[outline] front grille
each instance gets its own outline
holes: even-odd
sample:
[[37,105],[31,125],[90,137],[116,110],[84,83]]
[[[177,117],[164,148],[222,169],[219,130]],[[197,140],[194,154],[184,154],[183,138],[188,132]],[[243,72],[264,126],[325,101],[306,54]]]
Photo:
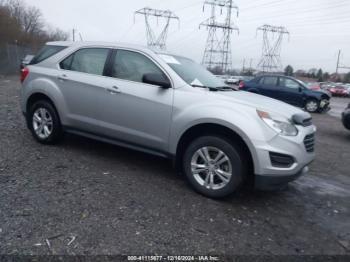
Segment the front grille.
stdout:
[[309,134],[311,135],[307,135],[304,140],[304,143],[306,151],[310,153],[313,152],[314,152],[315,139],[315,135],[313,134]]
[[294,163],[295,162],[293,157],[288,155],[278,153],[270,152],[270,158],[272,166],[282,168],[287,168],[291,167]]

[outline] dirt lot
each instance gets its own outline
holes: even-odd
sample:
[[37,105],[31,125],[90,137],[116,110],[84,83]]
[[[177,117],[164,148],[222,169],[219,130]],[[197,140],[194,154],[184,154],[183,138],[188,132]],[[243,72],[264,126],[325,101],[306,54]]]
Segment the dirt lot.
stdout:
[[[312,164],[310,174],[293,183],[283,192],[270,193],[245,190],[240,194],[221,201],[216,201],[202,197],[191,190],[184,179],[175,172],[168,161],[141,153],[74,136],[67,136],[60,146],[42,146],[35,142],[26,128],[19,107],[18,98],[19,82],[14,78],[0,80],[0,254],[95,254],[229,254],[313,254],[350,254],[350,132],[342,127],[339,118],[328,115],[314,115],[314,121],[318,128],[317,141],[317,160]],[[346,104],[346,100],[334,99],[336,103]]]

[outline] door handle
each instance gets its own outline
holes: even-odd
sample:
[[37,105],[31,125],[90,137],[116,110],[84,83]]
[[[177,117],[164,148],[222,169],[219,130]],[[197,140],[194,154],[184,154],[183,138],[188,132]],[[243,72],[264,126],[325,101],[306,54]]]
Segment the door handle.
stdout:
[[66,74],[62,74],[62,75],[57,76],[57,79],[61,81],[67,81],[68,79],[67,75]]
[[107,89],[109,88],[106,89],[109,93],[113,95],[120,94],[121,92],[121,91],[117,86],[113,86],[112,89]]

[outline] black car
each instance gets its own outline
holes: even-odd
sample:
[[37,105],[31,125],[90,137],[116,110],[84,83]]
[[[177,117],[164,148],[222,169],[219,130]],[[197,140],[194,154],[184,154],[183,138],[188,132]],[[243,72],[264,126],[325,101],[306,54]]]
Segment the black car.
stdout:
[[350,130],[350,103],[347,108],[342,114],[342,120],[344,127]]
[[309,112],[321,112],[329,110],[330,95],[323,91],[316,91],[308,89],[304,83],[294,78],[281,75],[261,75],[247,82],[243,82],[239,85],[240,90],[248,91],[266,96],[283,101],[292,105],[299,107],[304,108]]

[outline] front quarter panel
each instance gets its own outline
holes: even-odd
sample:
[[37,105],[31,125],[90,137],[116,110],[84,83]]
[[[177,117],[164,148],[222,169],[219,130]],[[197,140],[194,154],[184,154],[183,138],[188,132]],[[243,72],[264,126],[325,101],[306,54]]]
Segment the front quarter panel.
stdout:
[[[254,144],[263,141],[271,140],[277,134],[266,126],[258,116],[254,108],[247,106],[238,104],[234,106],[229,102],[215,100],[211,92],[202,90],[196,91],[187,91],[187,87],[176,90],[174,100],[174,107],[172,128],[171,129],[169,150],[171,154],[175,155],[178,143],[180,140],[182,135],[191,127],[201,124],[217,124],[229,128],[240,136],[245,142],[250,150],[251,151],[254,163],[258,161]],[[196,92],[198,94],[193,94],[192,92]]]

